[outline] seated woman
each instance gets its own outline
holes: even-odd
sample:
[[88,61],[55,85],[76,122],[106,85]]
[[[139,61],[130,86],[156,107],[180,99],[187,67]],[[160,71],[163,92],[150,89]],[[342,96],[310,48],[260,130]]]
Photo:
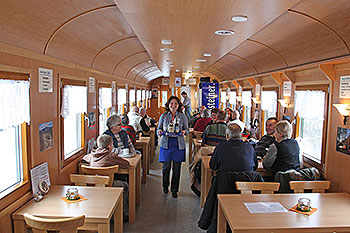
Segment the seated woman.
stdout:
[[288,121],[284,120],[276,123],[274,135],[276,142],[270,145],[268,152],[264,158],[263,163],[264,168],[272,170],[274,176],[277,172],[281,171],[283,172],[291,169],[300,170],[300,165],[299,156],[300,150],[297,141],[291,138],[292,132],[292,125]]
[[194,127],[194,131],[197,131],[204,132],[205,128],[212,120],[209,115],[210,115],[209,110],[207,109],[205,109],[202,111],[201,118],[198,119]]

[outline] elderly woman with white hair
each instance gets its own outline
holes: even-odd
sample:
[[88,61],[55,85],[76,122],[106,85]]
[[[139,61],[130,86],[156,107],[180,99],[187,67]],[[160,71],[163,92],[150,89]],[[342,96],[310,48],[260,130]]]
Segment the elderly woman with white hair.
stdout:
[[275,125],[275,130],[274,135],[276,142],[270,146],[266,156],[263,161],[264,168],[272,170],[273,174],[274,174],[280,171],[284,172],[291,169],[300,170],[300,165],[299,156],[300,150],[297,141],[291,138],[292,134],[292,125],[288,121],[284,120],[279,122]]
[[195,127],[194,125],[194,130],[197,131],[204,132],[205,129],[208,124],[212,122],[212,119],[210,117],[210,111],[208,109],[204,109],[201,114],[201,118],[199,118],[196,122]]

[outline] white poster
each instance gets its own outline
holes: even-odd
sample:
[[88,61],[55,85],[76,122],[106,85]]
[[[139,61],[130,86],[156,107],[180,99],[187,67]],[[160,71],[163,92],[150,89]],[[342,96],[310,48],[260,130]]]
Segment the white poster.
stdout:
[[256,98],[258,96],[260,96],[261,88],[260,84],[256,84],[255,89],[255,94]]
[[39,92],[53,92],[53,84],[52,86],[53,80],[53,70],[49,69],[41,68],[39,66]]
[[340,79],[339,97],[340,98],[350,98],[350,76],[341,76]]
[[48,164],[49,163],[45,162],[31,169],[31,179],[33,195],[39,192],[39,182],[43,181],[42,180],[46,181],[47,184],[50,185],[50,180],[48,168]]
[[91,93],[95,92],[95,78],[93,77],[89,77],[89,92]]
[[181,79],[183,78],[179,77],[175,77],[175,87],[181,87]]
[[242,96],[242,86],[239,86],[238,91],[238,96]]
[[289,81],[285,81],[287,82],[283,82],[283,96],[286,97],[290,97],[291,95],[291,84],[293,84]]
[[170,79],[168,78],[162,78],[162,85],[169,85],[170,81]]

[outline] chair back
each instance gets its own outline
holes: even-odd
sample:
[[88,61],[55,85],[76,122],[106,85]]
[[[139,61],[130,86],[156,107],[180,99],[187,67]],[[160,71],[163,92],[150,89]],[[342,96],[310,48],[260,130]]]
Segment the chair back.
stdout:
[[202,137],[203,132],[197,131],[193,131],[194,138],[201,139],[199,138],[203,138]]
[[108,176],[90,175],[71,174],[70,175],[70,181],[75,184],[73,185],[80,186],[87,186],[88,184],[92,184],[96,186],[97,187],[104,187],[109,184],[110,177]]
[[85,165],[81,165],[82,172],[83,174],[94,175],[98,175],[109,176],[110,179],[108,185],[110,187],[114,186],[113,185],[114,177],[114,173],[117,173],[119,169],[119,165],[117,165],[106,167],[90,167]]
[[45,233],[48,231],[58,231],[62,233],[77,233],[77,228],[83,225],[85,220],[85,216],[83,215],[75,217],[70,218],[56,219],[50,219],[38,217],[36,217],[30,214],[26,213],[24,215],[24,219],[27,225],[29,225],[32,229],[33,233]]
[[236,189],[241,191],[241,194],[252,194],[252,191],[261,191],[262,194],[272,194],[275,192],[273,191],[278,191],[280,186],[280,183],[276,182],[235,182],[236,186]]
[[294,193],[304,193],[304,191],[305,189],[312,190],[313,193],[324,193],[325,191],[326,190],[330,188],[330,181],[290,181],[289,184],[291,190],[294,190]]

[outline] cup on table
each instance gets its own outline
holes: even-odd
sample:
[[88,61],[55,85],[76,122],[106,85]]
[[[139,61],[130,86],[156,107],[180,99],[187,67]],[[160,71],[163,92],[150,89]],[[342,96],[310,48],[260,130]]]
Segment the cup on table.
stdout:
[[125,148],[121,150],[121,154],[122,156],[126,156],[129,155],[129,148]]

